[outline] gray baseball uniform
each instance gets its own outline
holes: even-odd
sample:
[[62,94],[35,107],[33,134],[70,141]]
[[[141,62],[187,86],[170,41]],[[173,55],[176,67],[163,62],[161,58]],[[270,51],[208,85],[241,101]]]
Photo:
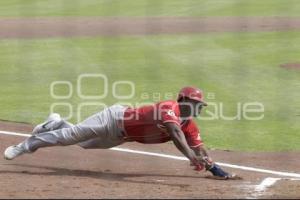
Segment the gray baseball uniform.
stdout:
[[116,105],[109,107],[98,113],[88,118],[82,122],[76,125],[74,125],[66,121],[63,121],[60,126],[53,130],[45,132],[39,131],[41,132],[29,138],[22,143],[23,146],[27,152],[33,152],[42,147],[55,146],[61,146],[72,145],[77,144],[83,148],[90,149],[95,148],[104,149],[109,148],[120,145],[124,142],[123,137],[124,139],[123,132],[124,132],[123,125],[123,120],[124,114],[126,107],[119,105]]

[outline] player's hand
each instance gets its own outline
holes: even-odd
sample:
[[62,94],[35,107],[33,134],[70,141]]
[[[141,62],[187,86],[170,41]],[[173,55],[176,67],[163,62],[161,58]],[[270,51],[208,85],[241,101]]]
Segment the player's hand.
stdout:
[[190,166],[194,166],[194,170],[196,171],[200,171],[199,172],[204,170],[205,166],[200,164],[196,165],[192,165]]
[[195,159],[190,161],[190,166],[194,167],[195,172],[196,171],[200,171],[199,172],[203,170],[205,167],[205,165],[200,161],[198,157]]
[[197,156],[197,161],[196,165],[194,161],[194,163],[192,162],[191,161],[190,165],[195,167],[194,170],[197,171],[201,171],[205,169],[207,170],[212,167],[213,162],[209,157],[205,157]]

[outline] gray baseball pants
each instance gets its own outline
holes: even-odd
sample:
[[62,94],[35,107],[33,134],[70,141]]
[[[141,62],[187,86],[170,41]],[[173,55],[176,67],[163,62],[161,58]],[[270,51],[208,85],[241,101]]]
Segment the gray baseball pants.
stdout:
[[61,146],[72,145],[77,144],[83,148],[88,149],[105,149],[120,145],[120,144],[124,143],[123,128],[123,120],[124,114],[126,107],[119,105],[115,105],[110,107],[106,108],[102,111],[93,115],[82,122],[78,124],[74,125],[66,121],[65,121],[55,130],[39,133],[25,140],[22,144],[24,148],[27,152],[33,152],[40,148],[44,147],[55,146]]

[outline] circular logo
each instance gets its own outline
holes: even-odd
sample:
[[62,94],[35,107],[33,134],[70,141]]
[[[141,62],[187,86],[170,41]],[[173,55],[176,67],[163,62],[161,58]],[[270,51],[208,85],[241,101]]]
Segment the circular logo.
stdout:
[[174,111],[172,110],[168,110],[167,114],[173,117],[175,117],[176,116]]

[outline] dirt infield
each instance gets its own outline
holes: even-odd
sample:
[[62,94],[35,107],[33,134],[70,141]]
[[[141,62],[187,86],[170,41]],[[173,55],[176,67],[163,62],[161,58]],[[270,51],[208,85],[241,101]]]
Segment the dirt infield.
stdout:
[[105,36],[128,35],[164,34],[180,34],[189,33],[212,32],[241,32],[264,31],[300,30],[300,18],[274,17],[216,17],[202,18],[180,17],[150,17],[146,18],[128,17],[107,17],[103,18],[99,17],[83,17],[79,18],[71,17],[62,18],[56,17],[54,18],[20,18],[16,19],[10,18],[0,18],[0,38],[38,38],[61,37],[95,36],[105,35]]
[[[0,198],[279,198],[300,198],[300,181],[283,180],[264,191],[257,192],[255,188],[267,177],[279,177],[275,175],[229,168],[225,169],[243,176],[243,180],[229,181],[212,180],[207,178],[208,172],[200,173],[193,171],[188,162],[108,150],[84,150],[77,146],[55,147],[42,149],[31,155],[26,155],[13,161],[0,160]],[[299,157],[297,153],[246,153],[214,150],[209,152],[216,161],[234,164],[282,171],[297,172],[300,167]],[[136,143],[127,143],[120,147],[125,148],[182,156],[172,143],[156,145],[144,145]],[[24,140],[24,137],[0,134],[0,151],[3,152],[6,147]],[[0,122],[0,130],[16,130],[29,133],[32,126],[5,122]]]

